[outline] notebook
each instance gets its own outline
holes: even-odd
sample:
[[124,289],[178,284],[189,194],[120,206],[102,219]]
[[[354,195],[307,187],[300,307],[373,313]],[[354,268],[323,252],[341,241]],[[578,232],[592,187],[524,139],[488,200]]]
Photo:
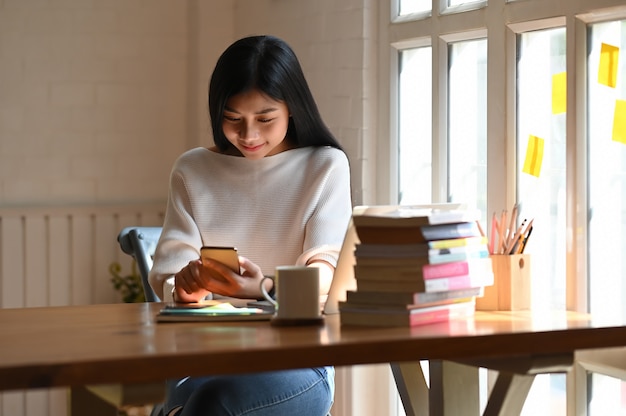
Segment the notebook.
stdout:
[[156,317],[156,322],[214,322],[237,321],[245,321],[268,320],[274,316],[273,311],[269,311],[240,304],[236,304],[223,300],[208,300],[197,303],[189,304],[167,303],[164,308],[160,310]]

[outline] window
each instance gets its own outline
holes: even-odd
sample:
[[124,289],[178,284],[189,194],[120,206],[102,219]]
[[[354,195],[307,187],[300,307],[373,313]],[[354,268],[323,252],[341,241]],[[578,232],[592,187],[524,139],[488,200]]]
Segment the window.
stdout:
[[398,0],[398,16],[404,16],[412,14],[419,14],[431,11],[432,5],[432,0]]
[[[533,218],[533,235],[525,252],[532,256],[532,304],[534,309],[566,309],[591,312],[596,316],[626,316],[626,52],[626,6],[622,0],[604,0],[601,10],[593,1],[565,2],[558,0],[431,0],[428,16],[406,22],[398,20],[387,3],[381,12],[381,57],[388,50],[392,65],[379,67],[380,85],[389,87],[390,113],[380,112],[381,139],[389,136],[387,147],[379,145],[377,178],[390,186],[378,186],[377,203],[465,202],[482,210],[486,216],[520,204],[520,220]],[[533,414],[549,405],[551,414],[565,414],[565,375],[538,376],[526,403],[524,414]],[[603,414],[600,388],[613,393],[610,409],[626,408],[626,384],[613,378],[594,374],[591,380],[590,413]],[[416,38],[429,46],[415,46]],[[402,6],[410,2],[391,0]]]
[[399,131],[398,144],[399,190],[398,201],[403,204],[412,204],[427,203],[431,201],[432,139],[432,130],[431,126],[432,112],[432,51],[430,47],[415,48],[405,49],[399,52],[399,89],[398,94],[399,102],[398,115]]
[[551,237],[533,239],[529,245],[532,256],[532,298],[533,308],[565,309],[565,292],[566,214],[565,210],[566,172],[566,137],[565,133],[566,111],[566,56],[565,51],[566,33],[563,27],[520,33],[518,37],[519,57],[517,64],[517,130],[516,134],[517,150],[517,201],[520,206],[520,218],[532,220],[545,231],[544,235]]
[[[626,211],[626,52],[626,19],[593,24],[589,26],[589,39],[587,64],[588,116],[588,163],[589,189],[588,202],[589,224],[588,250],[589,254],[589,309],[596,316],[609,317],[616,314],[626,318]],[[611,377],[593,374],[591,378],[591,390],[589,408],[589,415],[602,415],[617,412],[626,413],[626,382]]]
[[592,391],[588,411],[588,416],[601,416],[615,414],[624,414],[626,407],[625,399],[626,395],[626,383],[618,379],[598,374],[592,374]]
[[626,317],[626,220],[626,20],[594,24],[590,26],[590,41],[588,57],[588,74],[587,85],[589,97],[588,116],[589,211],[589,273],[590,309],[592,313],[606,316],[617,312]]
[[[482,213],[487,213],[487,159],[486,103],[487,93],[487,40],[479,39],[452,43],[449,47],[449,92],[448,105],[449,111],[448,126],[448,154],[449,202],[465,202],[471,208],[480,209]],[[486,223],[486,215],[483,215],[482,224]]]
[[448,0],[448,6],[456,6],[468,4],[475,3],[483,1],[484,0]]

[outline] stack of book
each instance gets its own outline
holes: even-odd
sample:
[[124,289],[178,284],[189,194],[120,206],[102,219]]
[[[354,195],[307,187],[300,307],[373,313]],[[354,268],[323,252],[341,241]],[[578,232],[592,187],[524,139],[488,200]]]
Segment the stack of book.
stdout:
[[397,207],[390,211],[366,209],[352,216],[359,240],[355,250],[355,266],[356,290],[347,292],[345,301],[339,303],[341,324],[385,326],[411,326],[446,321],[454,317],[472,316],[475,309],[475,298],[483,295],[485,286],[493,285],[494,278],[487,239],[483,234],[478,221],[481,212],[456,209],[416,209]]

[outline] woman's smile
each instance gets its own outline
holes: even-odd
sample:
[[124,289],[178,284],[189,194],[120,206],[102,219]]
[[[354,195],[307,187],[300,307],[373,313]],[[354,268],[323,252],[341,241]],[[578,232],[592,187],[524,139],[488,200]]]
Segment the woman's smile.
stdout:
[[225,136],[239,151],[244,157],[258,159],[279,153],[289,148],[288,144],[285,139],[289,123],[289,110],[284,102],[275,100],[257,90],[253,89],[233,96],[227,101],[224,111],[224,117],[222,123],[222,128]]

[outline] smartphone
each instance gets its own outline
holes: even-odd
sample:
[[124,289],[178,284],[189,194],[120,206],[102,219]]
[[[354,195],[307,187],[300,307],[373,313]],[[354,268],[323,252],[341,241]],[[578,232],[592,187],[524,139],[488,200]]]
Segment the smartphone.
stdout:
[[236,273],[240,273],[240,269],[237,249],[234,247],[208,246],[202,246],[201,249],[201,258],[203,262],[206,259],[212,259],[224,264]]

